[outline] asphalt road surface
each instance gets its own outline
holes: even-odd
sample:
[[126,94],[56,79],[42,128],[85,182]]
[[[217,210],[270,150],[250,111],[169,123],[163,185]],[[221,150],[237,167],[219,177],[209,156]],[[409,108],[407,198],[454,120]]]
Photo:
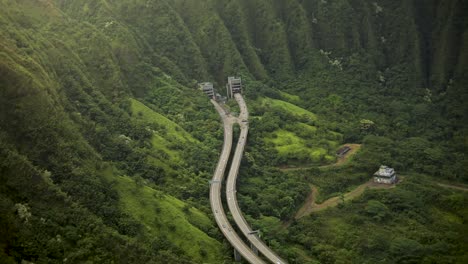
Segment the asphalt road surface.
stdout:
[[241,94],[235,94],[235,98],[240,108],[240,113],[237,120],[241,129],[240,135],[231,165],[231,168],[228,175],[226,186],[226,196],[228,200],[228,205],[234,220],[237,225],[246,238],[269,260],[273,263],[278,264],[287,263],[282,259],[272,250],[255,234],[242,215],[242,213],[238,205],[236,193],[236,183],[239,169],[247,138],[248,130],[248,123],[249,113],[245,102]]
[[211,207],[217,223],[221,231],[229,242],[242,256],[247,261],[252,264],[261,264],[266,263],[251,250],[237,234],[233,229],[227,218],[222,205],[221,196],[222,182],[232,146],[233,131],[232,127],[234,122],[236,122],[236,118],[227,115],[225,111],[216,101],[211,100],[222,119],[224,128],[224,142],[222,152],[211,182],[210,191],[210,199]]

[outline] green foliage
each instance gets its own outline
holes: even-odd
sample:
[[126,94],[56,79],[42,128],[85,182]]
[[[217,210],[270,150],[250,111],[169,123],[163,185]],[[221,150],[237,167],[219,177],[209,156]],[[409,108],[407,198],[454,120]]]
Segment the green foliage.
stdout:
[[[65,259],[72,262],[81,262],[86,261],[126,263],[135,262],[157,263],[167,259],[169,263],[187,262],[183,259],[164,252],[159,248],[150,249],[148,245],[140,240],[119,234],[105,224],[89,210],[78,203],[73,201],[74,199],[62,191],[60,187],[45,178],[47,174],[43,173],[24,156],[20,154],[7,143],[2,134],[1,141],[2,146],[0,154],[3,162],[0,167],[2,184],[0,196],[2,231],[1,261],[15,263],[20,260],[42,263],[60,263]],[[101,200],[95,200],[96,205],[102,210],[109,210]],[[127,217],[113,218],[121,224],[127,219]],[[140,232],[139,225],[131,222],[136,233]],[[85,189],[90,188],[84,184],[80,183],[81,188]]]
[[[254,176],[257,174],[255,169],[241,168],[246,172],[245,176],[240,179],[241,188],[238,193],[240,204],[243,212],[254,217],[259,217],[260,215],[269,216],[283,220],[288,219],[291,215],[305,198],[308,188],[306,183],[289,177],[285,174],[277,171],[267,171],[263,172],[262,177]],[[271,236],[272,227],[266,227],[267,236]]]
[[423,256],[424,252],[424,248],[421,244],[416,241],[410,239],[404,238],[395,238],[391,243],[389,250],[389,252],[393,257],[394,260],[399,263],[412,263],[416,262]]
[[385,205],[378,201],[374,200],[371,200],[367,202],[367,206],[365,208],[367,214],[371,216],[372,216],[372,218],[379,222],[383,220],[387,217],[389,213],[389,209]]
[[236,45],[233,41],[229,32],[220,16],[215,11],[208,15],[198,15],[206,12],[206,11],[214,8],[209,1],[200,1],[203,3],[192,1],[185,1],[180,5],[175,4],[177,10],[190,30],[195,41],[200,49],[203,56],[207,63],[209,72],[212,74],[215,82],[222,86],[225,82],[228,76],[243,74],[248,75],[249,73],[239,51],[237,50]]
[[[341,252],[342,249],[348,252],[348,262],[417,263],[427,261],[454,262],[463,261],[466,244],[457,238],[466,230],[466,224],[461,224],[458,220],[466,218],[466,210],[458,211],[457,207],[440,201],[454,195],[453,191],[442,190],[435,185],[427,181],[426,177],[419,175],[413,175],[395,188],[384,190],[366,190],[362,197],[346,203],[342,207],[329,210],[298,220],[289,230],[288,237],[304,248],[310,248],[310,255],[324,263],[332,263],[338,261],[345,252]],[[466,191],[456,193],[467,199]],[[442,217],[445,213],[452,217]]]
[[[155,131],[162,131],[163,136],[173,143],[182,143],[195,142],[194,138],[182,128],[172,121],[160,114],[154,111],[135,99],[130,99],[132,116],[136,116],[137,119],[142,119],[148,126],[148,130],[150,126],[155,126]],[[158,139],[155,139],[156,135],[153,135],[153,139],[154,147],[165,146],[164,142],[158,142]],[[160,137],[158,138],[164,140],[164,138]]]
[[312,122],[317,120],[317,119],[316,115],[302,108],[290,103],[283,101],[274,99],[266,98],[262,100],[262,105],[268,108],[271,108],[275,110],[280,110],[288,113],[295,116],[300,119],[305,121],[306,122]]
[[[313,141],[309,139],[310,137],[311,131],[315,131],[313,126],[312,128],[305,124],[307,130],[302,130],[301,134],[306,136],[304,137],[308,139],[307,141],[299,137],[292,132],[287,131],[283,130],[278,130],[272,133],[271,134],[271,138],[265,138],[266,142],[274,144],[274,147],[278,154],[278,162],[281,163],[292,160],[311,163],[316,163],[326,162],[328,158],[330,160],[334,160],[328,153],[327,149],[319,147],[310,147],[314,143],[308,143]],[[330,150],[336,147],[336,142],[331,142]],[[305,133],[302,131],[306,131]]]
[[246,15],[241,6],[240,1],[221,1],[224,3],[216,5],[220,12],[220,16],[233,39],[237,49],[242,56],[244,63],[248,68],[250,73],[258,79],[261,80],[266,80],[268,77],[264,66],[261,62],[258,54],[257,54],[255,46],[253,46],[249,37],[247,21]]
[[[77,262],[156,263],[222,262],[225,248],[213,221],[209,219],[208,185],[223,138],[219,119],[208,99],[195,89],[196,82],[212,81],[222,94],[226,76],[242,75],[251,116],[251,127],[239,188],[241,206],[271,245],[292,263],[401,262],[466,262],[466,244],[460,234],[466,233],[465,194],[436,190],[420,173],[448,180],[467,181],[467,88],[468,37],[464,1],[377,1],[215,0],[93,1],[89,0],[25,1],[2,0],[0,14],[0,210],[0,262],[13,263],[24,261],[41,263]],[[360,200],[300,221],[288,229],[275,228],[283,220],[289,219],[304,200],[311,182],[319,186],[322,199],[342,193],[365,181],[382,162],[409,176],[403,187],[385,191],[367,191]],[[362,149],[351,162],[340,168],[318,168],[287,174],[271,168],[278,165],[307,163],[314,166],[333,162],[335,149],[343,142],[363,143]],[[107,164],[129,177],[123,178],[103,173]]]
[[[115,188],[121,197],[120,204],[124,211],[133,216],[141,222],[144,227],[144,235],[147,239],[152,240],[160,239],[170,246],[170,250],[176,252],[180,251],[194,261],[199,262],[205,261],[213,263],[221,261],[223,252],[221,244],[213,238],[209,237],[206,232],[213,228],[210,220],[204,213],[173,197],[165,195],[160,192],[146,186],[143,183],[139,185],[137,179],[133,180],[129,177],[113,175],[111,167],[106,173],[108,180],[114,182]],[[200,254],[202,249],[205,250],[205,255]]]
[[[315,114],[304,109],[296,105],[282,100],[262,97],[256,105],[255,103],[250,115],[259,116],[251,122],[255,133],[255,138],[264,141],[269,151],[275,153],[274,163],[278,165],[311,164],[316,164],[327,163],[334,160],[334,153],[338,145],[342,138],[341,134],[329,130],[326,126]],[[289,96],[290,100],[294,101],[298,104],[302,103],[301,99]],[[284,97],[288,98],[288,96],[282,93]],[[282,95],[280,93],[275,96]]]
[[265,67],[270,75],[279,80],[286,80],[292,73],[292,65],[290,52],[288,46],[284,24],[277,20],[273,4],[269,1],[255,0],[246,1],[242,1],[243,10],[248,16],[247,22],[249,35],[253,46],[257,49],[257,53],[262,63]]

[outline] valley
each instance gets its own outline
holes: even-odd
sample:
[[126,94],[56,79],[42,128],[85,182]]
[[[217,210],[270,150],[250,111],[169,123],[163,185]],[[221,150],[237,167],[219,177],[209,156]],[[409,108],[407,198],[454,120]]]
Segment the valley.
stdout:
[[[235,263],[238,259],[233,250],[254,263],[466,263],[468,259],[467,156],[468,112],[468,33],[468,2],[457,0],[377,0],[373,2],[346,0],[132,0],[110,1],[74,0],[0,0],[0,263]],[[388,165],[405,178],[394,188],[368,188],[370,178],[381,165]],[[225,87],[229,76],[242,78],[242,92],[231,97]],[[200,82],[212,82],[220,106],[198,89]],[[341,157],[336,152],[345,145],[352,149]]]

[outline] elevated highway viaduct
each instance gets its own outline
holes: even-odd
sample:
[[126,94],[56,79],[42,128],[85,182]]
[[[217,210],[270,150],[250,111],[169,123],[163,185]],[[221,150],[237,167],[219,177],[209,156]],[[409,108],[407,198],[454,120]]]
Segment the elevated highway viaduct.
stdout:
[[249,126],[248,122],[249,114],[247,106],[241,94],[237,93],[234,96],[240,108],[239,118],[237,118],[241,131],[235,152],[232,161],[230,170],[227,178],[226,189],[226,194],[228,206],[231,213],[236,224],[243,234],[258,251],[267,259],[271,262],[277,264],[287,263],[282,259],[260,239],[256,233],[251,228],[243,216],[237,201],[237,195],[236,184],[239,173],[239,169],[247,139]]
[[[258,237],[248,224],[243,216],[237,201],[236,190],[236,185],[239,169],[247,139],[249,125],[248,123],[249,113],[245,102],[241,94],[237,93],[234,96],[240,108],[239,117],[234,117],[229,114],[214,100],[211,101],[215,107],[222,120],[224,129],[224,140],[222,152],[212,179],[210,187],[210,199],[211,207],[217,223],[223,234],[232,246],[234,247],[236,260],[239,260],[238,255],[240,255],[251,264],[261,263],[266,263],[255,253],[259,252],[272,263],[277,264],[282,264],[286,263]],[[240,125],[240,134],[232,161],[226,184],[226,196],[229,209],[237,226],[250,243],[251,247],[246,244],[233,229],[224,211],[221,197],[222,183],[232,147],[233,137],[233,126],[236,122]]]
[[217,166],[210,184],[210,203],[216,221],[223,234],[235,250],[235,258],[239,259],[237,255],[238,253],[251,264],[264,264],[265,262],[247,246],[241,238],[237,234],[232,227],[224,211],[221,198],[222,182],[232,146],[233,130],[233,124],[236,119],[227,114],[221,106],[216,101],[212,100],[212,102],[219,114],[222,120],[224,129],[224,139],[223,148]]

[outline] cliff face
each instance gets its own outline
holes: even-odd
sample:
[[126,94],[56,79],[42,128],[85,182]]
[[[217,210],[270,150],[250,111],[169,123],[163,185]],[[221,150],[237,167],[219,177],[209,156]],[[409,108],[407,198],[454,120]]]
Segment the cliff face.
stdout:
[[331,51],[334,57],[346,57],[356,53],[369,53],[375,66],[380,70],[404,65],[414,72],[414,83],[422,87],[444,87],[464,62],[460,58],[467,26],[463,15],[467,8],[466,2],[458,0],[442,1],[383,1],[367,2],[346,0],[334,1],[310,1],[288,0],[266,1],[261,0],[247,1],[208,0],[198,1],[161,1],[106,2],[80,1],[57,1],[60,8],[73,18],[91,23],[102,30],[107,22],[116,22],[103,32],[112,38],[117,37],[116,31],[132,28],[127,38],[136,38],[140,45],[150,49],[152,54],[170,65],[157,62],[166,72],[181,71],[185,78],[199,79],[211,76],[221,83],[227,74],[235,71],[264,79],[267,73],[270,78],[285,79],[307,68],[307,61],[312,60],[311,54],[320,50]]

